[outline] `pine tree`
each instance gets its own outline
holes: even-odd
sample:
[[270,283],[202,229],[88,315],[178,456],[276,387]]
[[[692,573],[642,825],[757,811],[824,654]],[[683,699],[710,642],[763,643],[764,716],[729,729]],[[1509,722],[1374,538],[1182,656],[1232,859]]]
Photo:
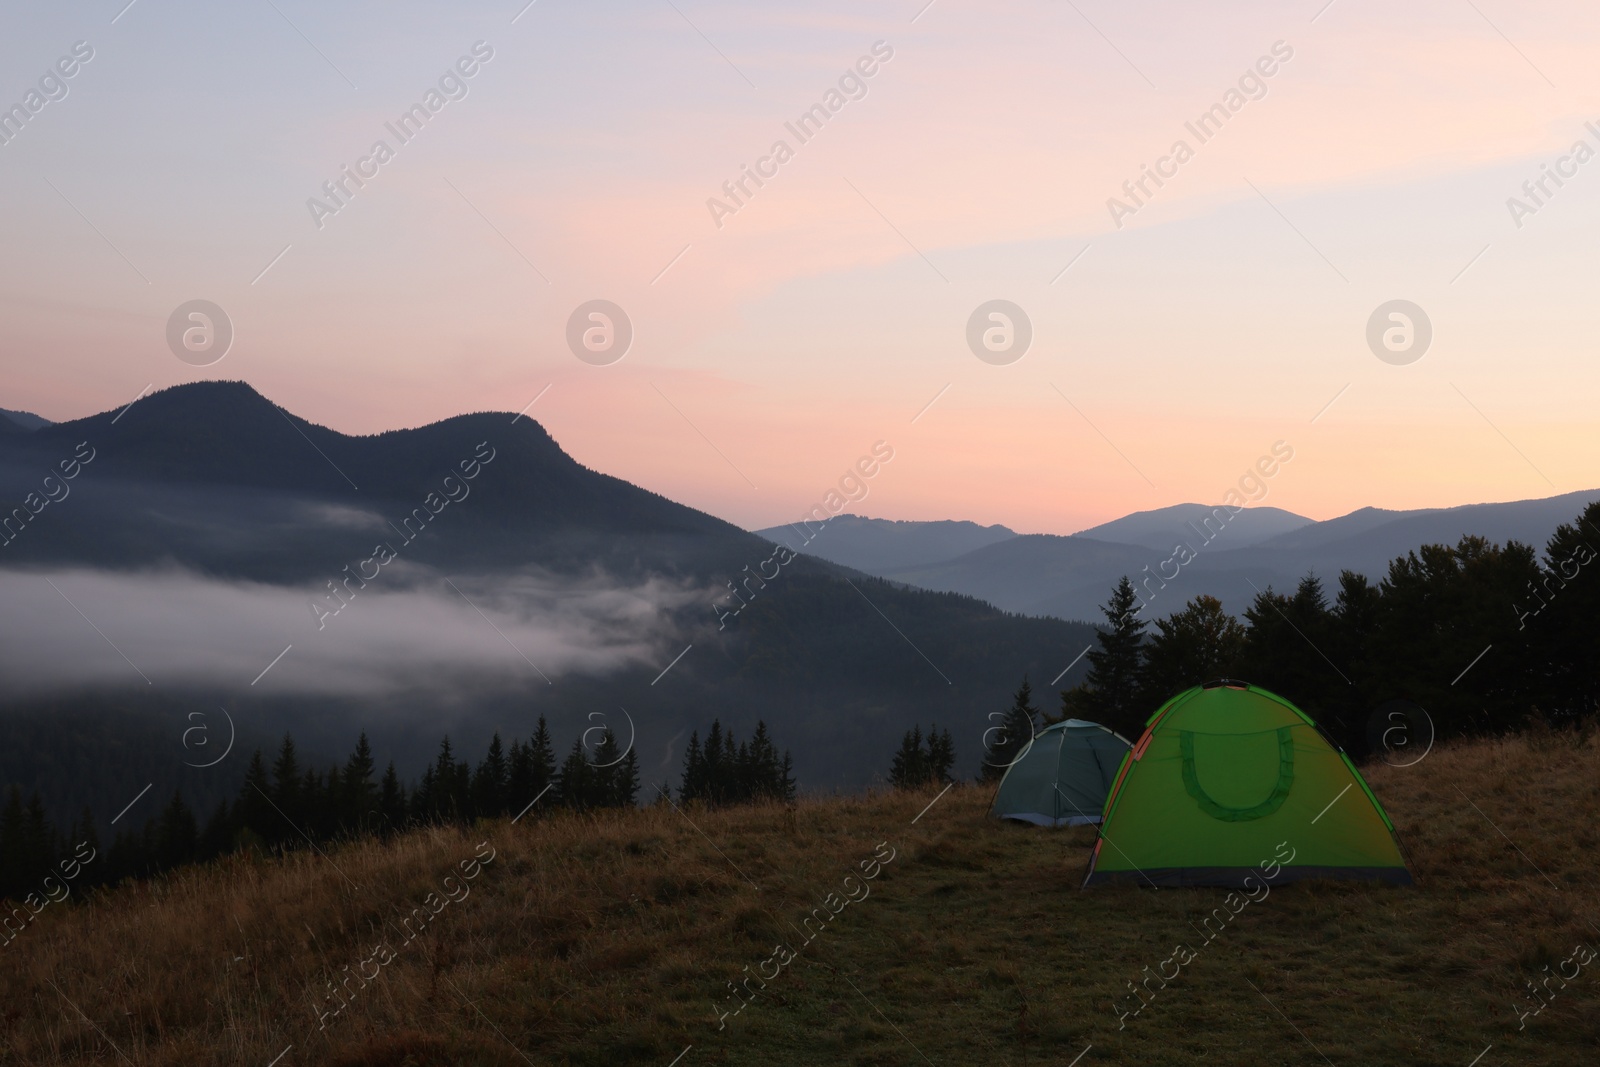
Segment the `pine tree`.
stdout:
[[746,758],[748,768],[747,773],[750,784],[748,798],[782,799],[784,793],[779,756],[763,720],[758,720],[755,731],[749,743]]
[[471,789],[473,810],[477,817],[490,818],[505,814],[508,803],[510,772],[499,733],[493,735],[486,755],[474,774]]
[[191,861],[196,854],[199,832],[194,815],[182,798],[180,793],[175,790],[172,799],[162,812],[156,830],[152,860],[156,870],[167,870]]
[[904,734],[901,745],[892,762],[889,779],[892,786],[902,789],[909,789],[921,786],[928,780],[929,766],[928,754],[924,749],[920,726],[916,726]]
[[467,779],[468,775],[466,764],[455,761],[448,734],[442,739],[439,753],[431,770],[431,818],[436,821],[459,821],[465,818],[470,803]]
[[1139,616],[1138,596],[1130,580],[1123,575],[1102,611],[1110,626],[1097,634],[1098,648],[1088,651],[1089,668],[1085,683],[1089,711],[1095,720],[1126,735],[1148,716],[1140,704],[1139,679],[1142,647],[1146,623]]
[[615,770],[612,786],[614,803],[621,807],[632,807],[636,804],[640,781],[638,760],[635,752],[631,747]]
[[[551,789],[556,777],[555,759],[546,719],[541,715],[532,739],[522,746],[522,757],[520,765],[514,759],[513,778],[510,787],[510,805],[520,813],[530,804],[546,795],[546,790]],[[539,803],[538,808],[544,807],[544,803]]]
[[928,737],[928,754],[927,758],[931,779],[936,782],[943,783],[951,781],[951,771],[955,762],[955,751],[952,737],[948,729],[940,732],[935,725],[930,730]]
[[[329,793],[338,791],[328,789],[322,775],[313,768],[308,768],[302,777],[299,792],[300,811],[294,818],[294,842],[297,847],[309,835],[313,840],[326,838],[332,834],[329,815]],[[337,778],[336,768],[333,775]]]
[[608,727],[603,733],[594,755],[590,778],[591,799],[594,806],[631,807],[636,799],[638,788],[637,760],[631,749],[626,753],[622,752],[613,732]]
[[206,862],[231,852],[234,846],[234,836],[229,804],[225,800],[220,802],[200,833],[196,849],[196,859],[202,862]]
[[573,747],[560,770],[555,791],[558,803],[577,810],[583,810],[597,805],[595,768],[590,762],[581,740],[574,742]]
[[533,779],[533,763],[531,746],[513,738],[508,750],[507,769],[507,787],[506,791],[508,810],[514,813],[520,813],[534,794],[530,792]]
[[367,833],[381,815],[378,787],[374,780],[375,764],[367,734],[363,731],[359,736],[356,746],[346,763],[342,777],[342,799],[340,814],[341,829],[354,833]]
[[720,804],[727,798],[729,784],[729,759],[725,748],[726,742],[720,720],[714,720],[707,737],[703,752],[702,769],[704,780],[704,799],[713,804]]
[[1031,742],[1037,732],[1038,710],[1031,704],[1031,686],[1026,676],[1015,695],[1012,706],[1001,714],[1000,726],[989,728],[985,735],[986,753],[981,774],[984,780],[993,781],[1000,779]]
[[273,789],[268,771],[261,750],[256,750],[253,754],[233,812],[235,830],[243,840],[262,846],[269,846],[276,842],[284,828],[282,818],[272,807],[271,796]]
[[439,820],[440,798],[433,767],[431,765],[425,768],[418,785],[412,796],[408,810],[411,820],[418,823],[435,823]]
[[687,801],[708,799],[704,759],[697,731],[692,731],[686,752],[679,794],[680,800]]
[[787,802],[795,801],[797,794],[797,786],[792,771],[792,759],[789,751],[785,750],[779,778],[781,799]]
[[386,836],[402,829],[407,824],[407,803],[404,787],[400,784],[393,761],[391,759],[384,774],[379,790],[378,806],[382,821],[382,832]]
[[[286,732],[279,756],[273,765],[273,787],[271,791],[271,801],[276,807],[279,819],[269,840],[275,843],[285,841],[295,834],[294,825],[298,825],[301,806],[300,790],[301,786],[300,771],[295,747],[292,737]],[[285,820],[292,825],[285,825]]]

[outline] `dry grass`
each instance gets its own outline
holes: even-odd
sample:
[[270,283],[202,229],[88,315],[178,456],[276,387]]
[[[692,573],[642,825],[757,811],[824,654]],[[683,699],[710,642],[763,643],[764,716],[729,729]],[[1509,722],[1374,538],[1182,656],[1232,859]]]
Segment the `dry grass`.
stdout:
[[[1201,944],[1192,924],[1222,900],[1217,890],[1077,890],[1092,833],[999,826],[985,819],[987,790],[955,788],[912,826],[933,792],[684,814],[659,809],[434,831],[269,862],[242,858],[47,912],[0,956],[0,1063],[267,1064],[293,1045],[280,1065],[649,1064],[702,1064],[921,1064],[1067,1062],[1136,1064],[1467,1064],[1492,1044],[1481,1064],[1574,1064],[1600,1060],[1600,960],[1517,1031],[1525,980],[1566,958],[1580,941],[1600,949],[1595,912],[1600,753],[1592,744],[1544,736],[1442,747],[1414,768],[1372,767],[1368,778],[1398,824],[1421,884],[1411,890],[1304,882],[1249,907],[1122,1031],[1110,1003],[1180,943]],[[899,850],[861,902],[849,905],[749,1007],[719,1030],[714,1005],[729,1007],[727,983],[753,974],[809,911],[884,840]],[[486,839],[498,852],[470,889],[409,946],[396,924]],[[325,1031],[318,1030],[327,984],[386,941],[397,956]]]

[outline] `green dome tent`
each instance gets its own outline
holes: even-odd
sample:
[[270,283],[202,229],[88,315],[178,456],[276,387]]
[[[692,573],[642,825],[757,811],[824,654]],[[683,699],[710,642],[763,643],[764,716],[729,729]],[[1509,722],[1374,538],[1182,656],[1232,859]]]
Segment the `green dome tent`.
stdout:
[[1130,746],[1125,739],[1099,724],[1076,719],[1069,719],[1046,727],[1024,749],[1007,770],[997,792],[991,814],[999,817],[1043,826],[1082,825],[1099,823],[1104,802],[1120,765]]
[[1356,769],[1303,712],[1281,697],[1245,683],[1224,680],[1192,688],[1167,701],[1148,721],[1144,734],[1127,755],[1110,792],[1084,887],[1120,882],[1161,886],[1210,885],[1248,888],[1246,881],[1280,883],[1309,878],[1373,880],[1396,884],[1412,884],[1391,821]]

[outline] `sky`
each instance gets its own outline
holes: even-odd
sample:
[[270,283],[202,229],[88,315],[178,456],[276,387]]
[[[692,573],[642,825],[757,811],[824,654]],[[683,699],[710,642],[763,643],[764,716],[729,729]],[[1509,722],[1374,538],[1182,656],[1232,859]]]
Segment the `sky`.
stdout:
[[[11,10],[0,46],[0,106],[27,114],[0,128],[0,405],[63,420],[123,406],[144,390],[210,378],[242,379],[294,413],[347,433],[371,433],[481,410],[528,411],[579,461],[752,529],[797,519],[881,441],[894,451],[854,511],[895,519],[963,519],[1066,534],[1130,512],[1187,501],[1216,502],[1281,441],[1293,451],[1258,502],[1325,519],[1360,507],[1419,508],[1553,495],[1600,485],[1594,308],[1600,205],[1600,10],[1589,4],[1458,0],[1116,5],[1104,0],[716,4],[702,0],[311,4],[97,1]],[[234,335],[224,356],[178,356],[168,326],[195,299],[220,307]],[[594,299],[620,307],[633,333],[625,353],[569,345],[569,321]],[[1022,311],[1010,330],[979,307],[998,299]],[[421,130],[393,128],[415,103],[428,115]],[[369,176],[329,197],[348,166]],[[816,104],[824,128],[791,129]]]

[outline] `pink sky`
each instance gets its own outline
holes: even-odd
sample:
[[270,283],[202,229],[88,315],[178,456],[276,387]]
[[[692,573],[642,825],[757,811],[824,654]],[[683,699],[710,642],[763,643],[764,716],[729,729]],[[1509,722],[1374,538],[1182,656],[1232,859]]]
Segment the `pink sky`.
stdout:
[[[531,411],[577,460],[752,528],[794,519],[880,438],[897,450],[859,511],[892,518],[963,518],[1061,534],[1179,500],[1215,500],[1277,439],[1297,450],[1264,502],[1322,519],[1369,504],[1400,509],[1549,495],[1599,485],[1593,314],[1600,161],[1579,169],[1517,228],[1505,203],[1571,147],[1600,116],[1600,13],[1591,6],[1365,2],[1229,5],[966,5],[940,0],[911,22],[921,3],[848,5],[796,13],[744,5],[631,3],[606,12],[483,4],[329,13],[306,3],[281,5],[314,47],[275,17],[143,4],[118,19],[32,12],[0,47],[13,98],[81,38],[96,55],[0,154],[4,195],[0,405],[65,419],[124,404],[141,389],[210,377],[242,378],[294,412],[350,433],[372,432],[489,408]],[[319,230],[304,204],[479,39],[496,51],[456,99]],[[196,370],[167,351],[163,328],[174,306],[199,296],[225,307],[239,336],[222,362]],[[626,308],[637,337],[621,363],[591,367],[568,352],[562,332],[574,307],[599,296]],[[1031,350],[1008,367],[981,363],[965,345],[968,314],[993,297],[1021,304],[1035,328]],[[1435,326],[1431,350],[1406,367],[1380,362],[1363,339],[1373,308],[1396,297],[1421,304]],[[802,146],[784,129],[881,40],[894,51],[821,133]],[[1279,41],[1294,53],[1204,145],[1184,130]],[[719,229],[705,202],[783,137],[795,155]],[[1105,203],[1184,137],[1195,155],[1119,230]]]

